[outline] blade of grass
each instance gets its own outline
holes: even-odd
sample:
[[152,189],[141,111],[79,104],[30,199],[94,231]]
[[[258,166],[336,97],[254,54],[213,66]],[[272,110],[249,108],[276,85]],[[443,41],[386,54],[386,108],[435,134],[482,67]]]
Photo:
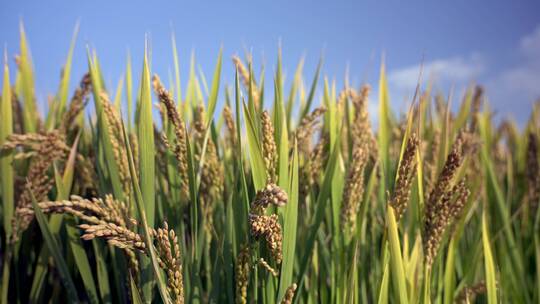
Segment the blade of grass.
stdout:
[[283,219],[284,217],[283,236],[283,260],[281,266],[278,295],[277,299],[282,299],[285,294],[286,290],[292,283],[293,270],[295,258],[297,227],[298,207],[298,149],[295,141],[292,164],[290,175],[290,184],[288,188],[289,199],[288,202],[284,208]]
[[143,200],[143,197],[134,163],[133,154],[128,140],[128,136],[122,123],[122,128],[124,140],[124,144],[126,148],[127,154],[132,185],[134,192],[135,202],[140,219],[144,237],[144,241],[150,257],[151,265],[154,275],[157,279],[157,285],[162,301],[167,304],[172,303],[165,284],[161,275],[151,236],[145,209],[145,204]]
[[89,49],[88,52],[88,62],[93,91],[95,108],[97,119],[98,131],[100,146],[104,152],[106,164],[106,168],[102,168],[109,173],[110,183],[115,197],[121,200],[124,196],[122,186],[120,180],[118,166],[116,162],[112,148],[110,136],[108,129],[109,122],[103,112],[100,95],[103,89],[102,85],[101,76],[97,59],[95,55],[93,61]]
[[482,240],[484,252],[484,259],[485,273],[487,292],[487,299],[489,304],[494,304],[498,303],[497,298],[496,273],[495,266],[491,249],[490,241],[489,237],[488,230],[487,210],[484,208],[482,215]]
[[[315,203],[316,209],[312,224],[310,226],[303,253],[299,268],[299,280],[297,292],[299,295],[302,289],[309,262],[312,255],[318,230],[324,218],[326,203],[330,196],[331,192],[331,185],[334,174],[334,170],[336,170],[338,158],[339,158],[339,144],[336,144],[330,156],[325,172],[323,181],[320,192]],[[299,297],[295,297],[295,304],[298,301]]]
[[266,168],[262,154],[260,143],[259,139],[257,135],[258,133],[255,124],[254,117],[251,116],[248,107],[244,104],[244,114],[246,126],[248,147],[249,149],[249,158],[251,165],[253,174],[253,180],[256,190],[262,189],[266,183]]
[[116,92],[114,97],[113,102],[114,107],[118,113],[120,113],[122,97],[122,93],[124,82],[123,77],[121,77],[117,85],[117,87]]
[[214,72],[210,94],[208,100],[208,109],[207,113],[206,124],[209,125],[212,120],[214,114],[218,96],[219,90],[220,80],[221,76],[222,58],[223,49],[220,47],[218,58]]
[[[141,184],[140,184],[142,199],[148,227],[154,228],[155,224],[155,153],[154,130],[152,114],[151,86],[150,81],[150,73],[148,63],[148,55],[147,44],[145,44],[145,49],[142,74],[141,78],[140,115],[138,119],[138,125],[139,159],[139,167]],[[151,265],[147,259],[143,259],[142,268],[143,266],[142,277],[143,295],[147,301],[151,299],[152,283],[153,282]]]
[[32,205],[34,210],[35,216],[41,230],[43,237],[48,248],[53,257],[60,276],[61,277],[61,281],[64,286],[66,290],[66,294],[70,302],[74,303],[78,302],[77,290],[69,272],[69,270],[61,252],[61,250],[56,240],[50,230],[48,225],[47,220],[37,203],[33,194],[32,195]]
[[133,278],[130,273],[129,277],[130,281],[130,286],[132,298],[132,303],[135,304],[142,304],[144,303],[139,292],[139,290]]
[[[69,244],[72,251],[75,262],[80,274],[90,303],[99,303],[95,284],[88,257],[81,243],[79,230],[76,227],[75,220],[71,217],[66,218],[66,228],[69,240]],[[58,195],[57,200],[63,199],[67,199],[71,190],[73,182],[74,170],[77,152],[77,148],[79,143],[81,133],[79,132],[74,142],[67,161],[61,181],[57,173],[55,176],[58,176],[56,180],[57,189],[63,189],[58,191]],[[56,167],[55,168],[55,172],[57,172]]]
[[381,178],[382,186],[384,190],[389,183],[386,179],[390,178],[389,153],[390,133],[391,129],[389,117],[389,101],[387,79],[386,81],[385,65],[383,61],[380,68],[379,89],[379,124],[378,139],[381,163],[385,178]]
[[23,24],[21,20],[20,27],[20,65],[21,85],[23,104],[24,104],[23,115],[24,119],[23,124],[26,132],[31,133],[36,131],[37,111],[34,96],[34,77],[32,67],[30,52]]
[[[14,211],[14,183],[13,152],[7,151],[0,155],[0,173],[2,177],[1,182],[3,224],[6,237],[11,235],[12,227],[11,225]],[[12,96],[9,75],[9,69],[7,61],[7,50],[5,50],[4,57],[2,94],[0,108],[0,117],[2,117],[2,121],[0,124],[0,145],[2,145],[7,137],[13,133],[13,118],[11,96]],[[10,259],[4,259],[2,279],[2,293],[1,297],[2,303],[7,303],[7,298],[8,294],[11,262]]]
[[75,26],[67,57],[66,62],[63,68],[62,77],[59,92],[59,107],[57,113],[57,121],[59,121],[64,113],[68,97],[68,93],[70,80],[72,63],[73,53],[79,29],[79,22],[77,22]]
[[290,127],[290,122],[292,113],[292,109],[295,102],[295,99],[298,93],[298,87],[300,86],[302,79],[302,74],[304,62],[304,58],[301,58],[296,69],[293,82],[292,82],[289,94],[286,105],[286,116],[287,126]]
[[175,34],[173,33],[171,34],[172,46],[173,58],[174,62],[175,80],[175,87],[176,95],[177,95],[176,99],[179,105],[183,104],[182,103],[181,81],[180,76],[180,71],[178,55],[176,43]]
[[378,304],[385,304],[389,302],[389,282],[390,274],[389,276],[390,271],[389,262],[387,259],[387,261],[384,265],[383,278],[382,276],[379,292],[378,300]]
[[[2,178],[1,180],[2,208],[4,229],[7,235],[11,235],[11,229],[12,227],[11,220],[13,216],[14,208],[14,186],[13,153],[10,151],[6,151],[0,155],[0,171]],[[11,95],[12,97],[9,75],[9,68],[7,62],[7,50],[4,55],[3,76],[3,84],[0,111],[0,117],[2,117],[2,121],[0,125],[0,146],[3,144],[7,137],[13,133],[13,121]]]
[[316,90],[318,81],[320,76],[320,71],[322,67],[323,62],[323,58],[322,55],[318,63],[316,70],[310,89],[304,108],[302,110],[301,115],[299,118],[300,120],[304,118],[308,113],[312,103],[313,102]]
[[131,56],[128,50],[126,68],[125,80],[126,86],[125,85],[126,92],[127,114],[127,123],[128,133],[131,134],[132,132],[133,107],[132,87],[133,87],[132,81],[132,77]]
[[386,219],[388,227],[388,231],[390,255],[390,261],[392,278],[392,282],[396,291],[398,292],[398,296],[400,303],[408,303],[408,299],[405,276],[401,251],[401,247],[399,237],[398,230],[393,208],[391,206],[387,206],[387,217]]

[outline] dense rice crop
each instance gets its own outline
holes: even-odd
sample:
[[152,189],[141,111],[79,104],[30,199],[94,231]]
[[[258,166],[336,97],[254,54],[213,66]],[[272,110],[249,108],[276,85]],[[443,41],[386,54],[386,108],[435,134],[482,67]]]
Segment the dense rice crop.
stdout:
[[[273,79],[256,79],[251,62],[234,56],[235,83],[225,88],[221,80],[222,54],[218,54],[214,74],[207,80],[192,70],[184,89],[180,85],[176,47],[173,43],[175,77],[167,88],[150,70],[146,51],[141,75],[133,77],[129,60],[124,83],[115,93],[105,87],[97,54],[89,50],[87,75],[71,75],[72,45],[61,77],[59,89],[43,116],[36,109],[33,70],[27,43],[23,30],[14,79],[10,80],[6,54],[0,103],[0,130],[2,303],[52,302],[123,303],[130,302],[201,303],[540,303],[540,176],[538,142],[540,134],[540,106],[535,106],[526,125],[520,129],[511,121],[496,122],[479,86],[468,88],[456,112],[450,111],[450,101],[427,90],[418,90],[408,109],[391,109],[383,65],[376,96],[370,96],[370,86],[338,88],[320,75],[320,64],[311,79],[305,79],[301,65],[287,84],[278,57]],[[377,125],[372,126],[367,108],[370,98],[379,102]],[[69,85],[74,77],[82,77],[78,88],[69,96]],[[318,101],[316,90],[324,93]]]

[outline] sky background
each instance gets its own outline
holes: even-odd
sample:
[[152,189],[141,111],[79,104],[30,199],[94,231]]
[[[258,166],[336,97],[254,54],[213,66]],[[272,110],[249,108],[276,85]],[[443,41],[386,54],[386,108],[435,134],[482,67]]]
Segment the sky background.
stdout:
[[[278,45],[282,44],[284,69],[290,80],[300,58],[304,55],[306,83],[310,82],[320,55],[324,54],[323,72],[341,88],[348,68],[351,85],[368,82],[376,87],[381,59],[385,58],[393,105],[404,112],[417,82],[420,64],[424,63],[424,79],[432,79],[437,89],[445,95],[453,94],[453,103],[457,103],[467,85],[478,83],[485,86],[488,97],[499,118],[512,117],[522,124],[528,117],[532,104],[540,95],[540,1],[521,0],[455,1],[294,1],[290,0],[254,1],[11,1],[0,0],[0,41],[7,49],[11,71],[16,68],[12,57],[19,51],[19,24],[22,19],[29,40],[36,76],[36,94],[43,110],[47,94],[57,92],[60,70],[64,62],[75,25],[79,21],[80,27],[72,70],[72,88],[87,69],[86,45],[95,48],[100,59],[107,85],[114,88],[124,72],[127,52],[131,51],[135,73],[141,70],[145,33],[149,36],[152,52],[152,69],[165,80],[173,66],[171,36],[174,31],[178,45],[183,87],[187,79],[190,55],[194,51],[198,66],[210,80],[220,46],[224,48],[223,80],[230,85],[235,76],[230,57],[252,51],[257,70],[264,62],[269,80],[274,71]],[[376,95],[372,95],[371,102],[376,103]]]

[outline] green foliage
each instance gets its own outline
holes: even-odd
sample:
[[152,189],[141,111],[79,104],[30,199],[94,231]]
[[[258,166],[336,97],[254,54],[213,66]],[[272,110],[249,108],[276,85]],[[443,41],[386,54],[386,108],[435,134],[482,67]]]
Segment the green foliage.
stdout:
[[[428,89],[416,92],[409,108],[393,109],[383,63],[376,96],[360,101],[360,91],[347,86],[341,92],[324,72],[321,58],[313,74],[305,77],[302,58],[290,78],[285,76],[280,49],[272,80],[266,79],[249,58],[244,69],[238,68],[232,87],[227,87],[223,73],[229,68],[220,48],[211,77],[197,72],[194,54],[189,62],[189,76],[181,78],[178,51],[173,34],[169,96],[152,83],[149,55],[145,49],[141,75],[133,75],[129,53],[125,73],[114,93],[104,86],[102,68],[94,50],[88,50],[87,58],[92,92],[81,100],[69,99],[72,77],[71,66],[80,58],[75,52],[76,28],[55,97],[43,115],[35,110],[34,75],[26,33],[21,25],[20,57],[12,83],[6,53],[0,102],[0,131],[2,302],[171,303],[242,303],[244,294],[248,303],[277,303],[288,297],[295,286],[294,303],[452,303],[462,301],[485,303],[537,303],[540,298],[540,213],[535,194],[540,192],[538,165],[540,108],[531,111],[531,119],[522,130],[509,120],[497,124],[487,103],[475,97],[475,88],[468,88],[456,113],[450,112],[449,101]],[[449,224],[429,233],[428,213],[449,153],[458,141],[464,140],[460,163],[446,182],[441,200],[450,204],[466,193],[461,210],[442,204]],[[138,237],[135,243],[99,232],[88,242],[86,216],[118,228],[110,233],[118,237],[122,226]],[[273,196],[262,209],[256,206],[269,185],[287,193],[284,206]],[[65,132],[60,128],[73,107],[88,100],[95,105],[78,112]],[[255,216],[273,220],[272,233],[252,231]],[[38,166],[38,153],[51,153],[63,150],[62,158]],[[260,117],[263,110],[269,111],[274,133],[266,135]],[[399,193],[408,203],[402,214],[389,204]],[[420,142],[412,158],[406,159],[408,139],[414,135]],[[94,199],[106,200],[116,212],[100,213]],[[29,228],[14,236],[16,223],[27,215]],[[156,229],[165,227],[167,221],[170,253],[165,251],[163,236]],[[428,261],[429,240],[438,240],[431,265]],[[358,160],[358,146],[365,150],[366,163],[356,168]],[[41,138],[57,133],[61,148]],[[72,203],[87,198],[92,212]],[[318,118],[310,114],[320,104],[327,110]],[[373,103],[378,103],[378,113],[361,113]],[[269,162],[274,160],[275,180],[271,180]],[[196,109],[202,105],[206,111],[204,117],[197,117]],[[41,198],[24,201],[24,191]],[[282,261],[277,259],[273,247],[281,247]],[[407,189],[399,188],[404,177],[410,178]],[[133,79],[141,79],[135,95],[133,91]],[[354,227],[347,226],[346,215],[352,215]],[[412,161],[410,173],[399,170]],[[374,128],[362,117],[378,121]],[[163,99],[168,96],[173,104],[169,109]],[[249,256],[241,260],[244,248],[249,249]],[[62,202],[72,208],[54,209]],[[104,94],[114,98],[110,108]],[[18,184],[28,179],[26,189]],[[344,197],[355,201],[346,205]],[[464,189],[457,187],[463,179]]]

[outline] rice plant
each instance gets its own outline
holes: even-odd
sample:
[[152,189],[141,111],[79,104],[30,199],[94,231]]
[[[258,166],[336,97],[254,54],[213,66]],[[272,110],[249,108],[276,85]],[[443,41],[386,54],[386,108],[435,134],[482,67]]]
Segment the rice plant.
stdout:
[[[301,63],[293,76],[286,79],[278,56],[272,80],[257,78],[251,58],[224,58],[220,50],[208,85],[204,75],[191,72],[186,84],[181,84],[174,37],[172,41],[174,74],[168,86],[151,72],[149,55],[145,49],[141,75],[132,75],[132,60],[127,60],[125,79],[116,92],[105,86],[97,53],[89,48],[86,58],[74,58],[74,36],[57,90],[44,114],[37,111],[32,62],[25,34],[21,29],[20,54],[5,54],[0,110],[1,236],[1,303],[347,303],[540,303],[540,167],[539,163],[540,105],[536,104],[523,128],[509,120],[496,120],[480,85],[467,88],[456,112],[451,110],[450,100],[429,90],[418,90],[407,108],[392,109],[383,64],[375,97],[369,84],[339,88],[322,75],[321,62],[312,74],[305,77]],[[85,75],[71,75],[71,60],[88,60],[88,69]],[[224,84],[221,68],[225,63],[235,67],[234,84]],[[379,113],[368,113],[369,101],[379,103]],[[69,93],[70,82],[81,79],[74,92]],[[17,67],[11,80],[9,66]]]

